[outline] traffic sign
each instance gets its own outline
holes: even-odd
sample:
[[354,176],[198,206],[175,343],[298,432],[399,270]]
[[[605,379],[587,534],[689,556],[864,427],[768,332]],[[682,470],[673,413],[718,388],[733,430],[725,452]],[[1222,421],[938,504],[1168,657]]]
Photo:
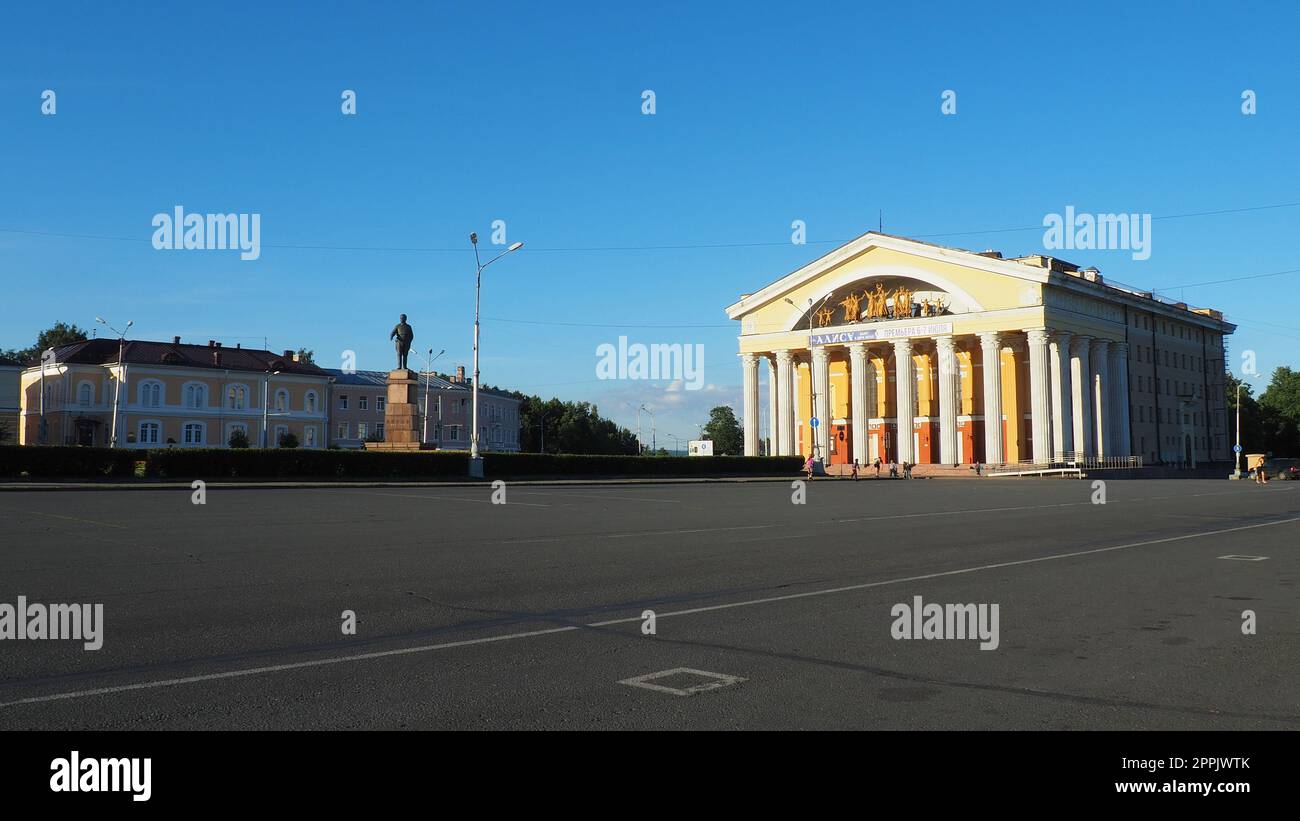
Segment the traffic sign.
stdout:
[[815,429],[819,426],[819,419],[816,417],[812,417],[810,420],[810,426]]
[[1241,453],[1243,449],[1241,445],[1239,444],[1238,444],[1234,446],[1234,452],[1237,453]]

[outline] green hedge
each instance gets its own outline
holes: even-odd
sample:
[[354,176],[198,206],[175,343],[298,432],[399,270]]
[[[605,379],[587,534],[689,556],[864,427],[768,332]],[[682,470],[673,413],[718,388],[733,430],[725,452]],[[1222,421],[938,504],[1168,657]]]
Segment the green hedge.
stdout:
[[16,477],[25,473],[32,477],[82,477],[133,476],[135,462],[145,459],[143,452],[118,449],[89,447],[0,445],[0,476]]
[[[378,479],[465,478],[468,468],[467,452],[441,451],[398,453],[355,450],[257,449],[199,449],[177,448],[145,450],[52,446],[0,446],[0,477],[62,477],[73,478],[128,477],[136,474],[136,462],[144,463],[143,475],[155,478],[186,479],[249,478]],[[488,477],[704,476],[796,474],[802,465],[800,457],[656,457],[486,453],[484,468]]]

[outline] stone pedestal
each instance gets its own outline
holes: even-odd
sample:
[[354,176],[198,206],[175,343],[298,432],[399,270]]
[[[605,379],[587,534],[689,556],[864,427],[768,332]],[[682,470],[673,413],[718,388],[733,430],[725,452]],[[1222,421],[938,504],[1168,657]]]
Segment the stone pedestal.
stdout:
[[417,373],[406,368],[389,372],[387,379],[387,394],[385,412],[385,437],[383,443],[365,443],[366,449],[383,450],[410,450],[433,449],[433,445],[422,445],[422,429],[419,408],[419,382]]

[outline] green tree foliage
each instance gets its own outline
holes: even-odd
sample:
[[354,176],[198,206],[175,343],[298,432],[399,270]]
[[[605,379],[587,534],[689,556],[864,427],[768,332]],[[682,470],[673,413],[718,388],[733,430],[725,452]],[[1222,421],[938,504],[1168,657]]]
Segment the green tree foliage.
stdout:
[[1226,379],[1226,401],[1229,417],[1229,437],[1235,442],[1235,424],[1237,385],[1241,384],[1241,438],[1245,452],[1273,453],[1278,456],[1300,456],[1300,372],[1287,367],[1279,367],[1274,371],[1270,383],[1257,399],[1254,395],[1255,390],[1253,385],[1228,373]]
[[703,428],[703,438],[713,441],[714,455],[743,455],[743,430],[732,409],[728,406],[718,406],[711,409],[709,422]]
[[298,358],[300,362],[310,364],[315,364],[314,359],[314,351],[306,348],[299,348],[297,352]]
[[1283,456],[1300,456],[1300,372],[1287,367],[1278,367],[1274,371],[1269,385],[1259,398],[1263,439],[1268,452]]
[[543,438],[546,453],[602,455],[624,455],[637,453],[635,434],[610,420],[600,416],[596,405],[586,402],[563,401],[557,398],[547,400],[517,392],[502,391],[521,400],[520,410],[521,428],[520,434],[521,448],[524,452],[541,452]]
[[0,360],[9,360],[24,365],[38,364],[42,352],[47,349],[86,340],[88,336],[85,330],[73,324],[58,321],[54,325],[39,333],[35,344],[27,348],[0,350]]
[[228,447],[240,449],[249,447],[249,440],[247,435],[243,429],[235,428],[230,435],[228,442]]

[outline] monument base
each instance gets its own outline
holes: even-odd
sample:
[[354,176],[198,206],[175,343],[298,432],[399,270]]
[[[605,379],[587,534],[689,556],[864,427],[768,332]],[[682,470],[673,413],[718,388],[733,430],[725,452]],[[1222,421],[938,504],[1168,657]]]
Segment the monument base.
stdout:
[[469,477],[481,479],[485,477],[484,468],[484,459],[479,455],[478,457],[470,457],[469,462]]
[[387,399],[385,407],[385,431],[383,443],[365,443],[368,450],[372,444],[381,446],[375,449],[400,450],[422,450],[422,433],[419,418],[419,391],[417,373],[408,369],[396,369],[387,375]]
[[434,451],[439,449],[435,444],[415,442],[413,443],[385,442],[365,442],[363,445],[365,450],[383,451],[387,452],[424,451]]

